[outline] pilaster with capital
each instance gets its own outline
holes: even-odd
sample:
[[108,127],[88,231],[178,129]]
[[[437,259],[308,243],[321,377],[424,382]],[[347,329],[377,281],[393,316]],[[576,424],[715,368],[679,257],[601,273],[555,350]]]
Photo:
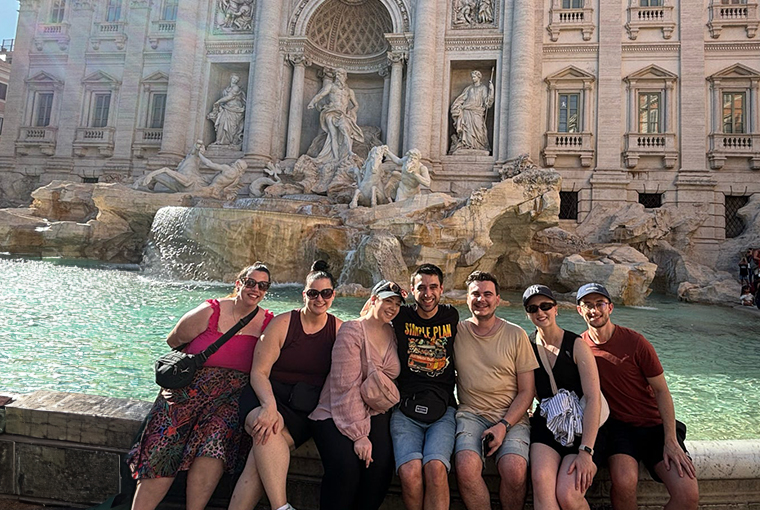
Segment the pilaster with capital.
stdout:
[[178,2],[178,7],[173,44],[172,56],[169,75],[170,77],[166,101],[166,110],[160,155],[175,157],[177,161],[185,155],[187,142],[187,116],[190,109],[192,89],[196,81],[194,70],[195,55],[199,31],[198,22],[198,14],[199,2],[186,2]]
[[401,127],[401,113],[402,107],[401,103],[403,79],[403,68],[406,58],[406,54],[402,52],[388,52],[388,60],[391,66],[388,106],[387,128],[386,143],[392,153],[399,154],[399,142]]
[[380,128],[381,126],[382,137],[387,138],[387,126],[389,102],[390,82],[390,71],[389,67],[384,67],[378,71],[379,76],[383,78],[383,89],[381,113],[381,121]]
[[[59,121],[56,136],[56,145],[55,156],[59,158],[72,158],[72,147],[76,138],[77,128],[86,125],[87,119],[81,117],[86,110],[81,107],[84,99],[84,88],[82,80],[85,76],[86,66],[86,56],[89,42],[88,37],[72,37],[68,47],[65,74],[62,78],[65,82],[61,97]],[[82,4],[76,7],[76,13],[70,17],[70,34],[89,34],[93,31],[94,11],[92,4]],[[117,110],[114,104],[111,104],[112,111],[111,115],[115,115]]]
[[[624,126],[620,104],[620,85],[622,73],[622,52],[623,28],[622,15],[619,2],[611,0],[600,0],[599,7],[599,17],[606,22],[600,24],[598,31],[599,43],[598,97],[597,114],[597,126],[603,126],[605,136],[598,136],[602,133],[596,133],[594,139],[596,146],[596,171],[613,172],[624,172],[621,162],[623,126]],[[614,198],[616,194],[610,193],[607,198]],[[598,197],[597,191],[593,196]]]
[[409,112],[407,116],[408,128],[407,144],[409,148],[416,148],[420,150],[424,158],[430,158],[431,134],[433,107],[433,95],[429,92],[435,89],[435,68],[437,48],[436,46],[440,0],[419,0],[415,10],[414,33],[414,41],[411,56],[410,91]]
[[257,160],[262,164],[271,160],[272,144],[278,112],[278,96],[277,92],[280,88],[280,74],[281,58],[279,50],[279,31],[283,8],[283,0],[261,0],[255,31],[256,35],[254,51],[253,79],[249,86],[249,104],[255,105],[256,115],[251,117],[252,121],[246,128],[244,148],[247,157]]
[[25,80],[28,76],[29,70],[29,55],[33,42],[37,21],[38,11],[38,3],[30,0],[22,0],[20,4],[16,37],[14,44],[14,56],[12,65],[5,106],[4,121],[4,136],[0,137],[0,156],[7,157],[13,157],[15,153],[15,142],[19,132],[19,128],[24,122],[24,117],[31,117],[31,112],[24,112],[23,108],[26,101],[24,96],[26,93]]
[[302,127],[305,68],[312,65],[311,60],[302,53],[296,53],[292,54],[288,54],[286,58],[293,65],[293,74],[291,84],[291,88],[290,107],[288,121],[288,130],[286,159],[295,159],[299,157]]
[[[533,110],[532,106],[535,87],[533,82],[534,76],[535,46],[534,42],[535,34],[535,8],[532,2],[515,1],[513,5],[512,20],[512,38],[510,51],[509,100],[509,108],[507,134],[507,160],[512,160],[523,154],[530,154],[534,134],[530,128],[532,124]],[[518,66],[522,71],[516,72]]]

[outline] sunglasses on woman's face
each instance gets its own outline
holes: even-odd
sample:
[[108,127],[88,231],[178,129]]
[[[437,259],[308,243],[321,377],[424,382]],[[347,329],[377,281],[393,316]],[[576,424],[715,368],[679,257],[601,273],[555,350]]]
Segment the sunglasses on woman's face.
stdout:
[[264,292],[268,290],[271,286],[271,282],[267,281],[257,281],[251,278],[244,278],[240,280],[240,282],[244,288],[254,288],[258,286],[259,290]]
[[325,300],[330,299],[334,294],[334,289],[330,288],[325,289],[320,290],[315,289],[309,289],[305,291],[305,295],[306,295],[308,299],[313,300],[320,296]]
[[556,306],[556,303],[547,302],[543,302],[538,305],[532,304],[534,305],[529,305],[525,306],[525,309],[528,314],[532,314],[537,313],[539,309],[546,312],[550,310]]

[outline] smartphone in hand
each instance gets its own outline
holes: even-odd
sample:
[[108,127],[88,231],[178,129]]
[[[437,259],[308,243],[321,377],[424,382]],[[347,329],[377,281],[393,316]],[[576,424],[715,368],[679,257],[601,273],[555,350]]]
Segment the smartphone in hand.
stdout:
[[494,438],[493,433],[489,433],[482,438],[481,451],[481,459],[483,464],[483,468],[485,468],[485,464],[488,453],[490,449],[490,443]]

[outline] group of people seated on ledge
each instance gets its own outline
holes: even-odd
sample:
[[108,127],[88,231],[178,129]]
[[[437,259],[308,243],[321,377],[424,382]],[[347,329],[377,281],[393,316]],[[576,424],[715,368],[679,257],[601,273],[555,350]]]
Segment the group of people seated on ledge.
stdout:
[[[483,476],[486,458],[493,457],[500,477],[499,496],[503,510],[523,509],[530,472],[534,509],[589,509],[585,496],[600,466],[607,465],[612,479],[611,500],[615,510],[636,509],[639,461],[671,494],[665,509],[690,510],[698,507],[698,487],[694,466],[684,444],[686,427],[675,419],[674,405],[655,349],[641,334],[611,322],[614,305],[607,289],[594,282],[578,288],[576,309],[588,326],[580,336],[558,326],[558,303],[549,287],[531,284],[523,293],[522,304],[535,329],[529,336],[521,327],[495,316],[500,302],[499,282],[492,274],[475,270],[466,280],[469,317],[461,321],[455,307],[441,303],[444,275],[436,265],[423,264],[411,275],[410,296],[397,282],[377,282],[358,319],[343,322],[329,312],[335,296],[335,282],[324,261],[316,261],[306,278],[301,308],[277,315],[261,313],[209,358],[188,387],[172,390],[163,388],[149,414],[143,434],[127,457],[137,484],[132,510],[153,510],[161,502],[179,471],[187,471],[187,509],[204,509],[224,471],[240,474],[229,504],[230,510],[252,510],[265,493],[272,510],[292,510],[287,494],[287,477],[291,452],[313,437],[324,467],[319,507],[324,510],[376,510],[381,506],[395,470],[400,480],[403,502],[408,510],[449,509],[450,501],[448,473],[454,465],[459,493],[468,510],[491,509],[491,497]],[[257,263],[240,272],[230,297],[208,300],[182,317],[166,339],[169,345],[197,354],[261,303],[271,285],[271,275],[265,264]],[[529,418],[528,411],[536,398],[540,403]]]

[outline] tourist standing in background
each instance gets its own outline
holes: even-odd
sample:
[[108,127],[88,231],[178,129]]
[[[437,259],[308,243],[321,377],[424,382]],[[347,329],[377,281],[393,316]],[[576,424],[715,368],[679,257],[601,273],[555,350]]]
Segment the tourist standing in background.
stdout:
[[467,303],[472,316],[458,325],[455,352],[457,371],[457,387],[460,404],[456,417],[455,463],[459,490],[468,510],[491,509],[489,492],[482,475],[486,457],[496,453],[496,463],[501,480],[500,491],[501,507],[505,510],[523,509],[526,494],[530,436],[527,411],[535,396],[534,371],[538,366],[527,335],[523,329],[496,316],[495,312],[500,302],[498,281],[492,274],[475,270],[467,279]]
[[[534,370],[537,400],[542,403],[555,395],[548,373],[551,369],[557,388],[574,392],[579,399],[586,395],[586,405],[583,413],[582,435],[575,435],[575,441],[568,444],[561,444],[547,423],[547,419],[537,408],[530,419],[531,429],[530,463],[533,488],[533,504],[535,510],[589,510],[585,495],[598,469],[594,459],[601,407],[601,397],[597,367],[590,349],[581,337],[558,326],[556,320],[558,314],[557,303],[552,291],[544,285],[532,285],[525,290],[522,301],[528,317],[537,328],[529,337],[540,367]],[[549,366],[545,366],[539,349],[543,349]]]
[[642,461],[655,481],[664,483],[671,497],[665,508],[671,510],[697,510],[699,496],[695,469],[684,444],[686,427],[675,419],[674,404],[664,376],[664,372],[653,346],[639,333],[612,323],[610,316],[614,309],[610,294],[601,284],[589,283],[579,288],[577,294],[577,310],[589,327],[582,336],[596,358],[601,388],[609,403],[611,417],[604,427],[606,436],[604,451],[608,458],[610,474],[612,481],[611,498],[615,510],[637,510],[638,461]]
[[747,258],[744,256],[742,256],[738,264],[739,268],[739,272],[740,284],[745,285],[750,285],[750,279],[749,264]]
[[293,510],[287,500],[286,489],[290,453],[312,436],[312,422],[307,418],[317,405],[320,393],[330,370],[333,344],[342,322],[327,311],[334,301],[334,280],[325,261],[315,261],[307,276],[303,293],[304,307],[277,315],[260,340],[250,374],[251,385],[246,387],[241,398],[240,413],[246,432],[255,439],[244,469],[237,483],[230,502],[230,510],[252,510],[265,490],[272,510]]
[[404,299],[401,289],[396,283],[383,280],[374,286],[366,310],[359,319],[345,322],[338,333],[332,355],[332,368],[321,394],[319,405],[309,417],[314,420],[314,439],[324,466],[324,474],[321,485],[320,506],[321,510],[377,510],[385,498],[393,472],[393,455],[389,424],[391,407],[399,401],[399,393],[393,381],[398,376],[400,369],[396,338],[390,323],[395,318]]
[[401,482],[403,500],[407,510],[443,510],[449,508],[450,499],[448,477],[456,430],[456,403],[454,395],[455,375],[453,358],[454,344],[459,316],[454,306],[439,304],[443,291],[443,274],[440,268],[432,264],[423,264],[411,275],[411,286],[415,304],[402,306],[393,323],[398,345],[398,354],[401,365],[398,383],[402,403],[393,413],[390,424],[397,471]]
[[[224,471],[235,472],[248,452],[240,452],[243,434],[238,417],[240,395],[249,378],[254,350],[259,337],[274,315],[265,309],[213,354],[196,373],[190,385],[179,389],[162,389],[149,414],[142,437],[128,454],[127,461],[138,483],[131,510],[154,510],[163,499],[179,471],[187,471],[187,510],[204,510]],[[196,354],[201,352],[244,317],[256,309],[270,286],[270,272],[264,264],[258,262],[241,271],[236,280],[234,294],[225,298],[208,300],[182,317],[166,339],[170,347],[176,348],[186,344],[185,352]]]

